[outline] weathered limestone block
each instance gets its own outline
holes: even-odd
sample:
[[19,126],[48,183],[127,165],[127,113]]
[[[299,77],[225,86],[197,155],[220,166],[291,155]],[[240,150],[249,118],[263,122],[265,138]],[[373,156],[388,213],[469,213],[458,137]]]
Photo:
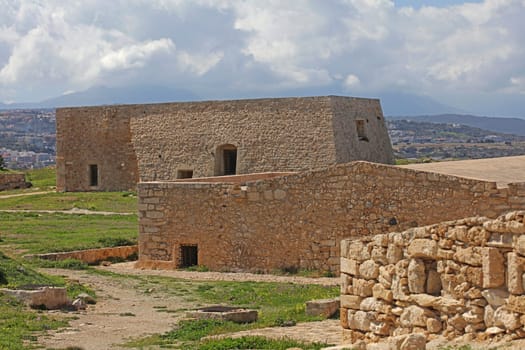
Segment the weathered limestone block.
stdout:
[[516,252],[522,256],[525,256],[525,234],[517,237],[514,237],[514,248]]
[[348,245],[348,250],[346,254],[343,255],[349,258],[354,259],[360,262],[370,259],[370,254],[368,249],[368,245],[363,243],[362,241],[350,241]]
[[441,280],[439,273],[435,270],[433,269],[428,270],[428,274],[426,282],[426,293],[428,294],[435,295],[439,295],[442,289]]
[[353,281],[353,293],[356,295],[363,297],[368,297],[373,295],[372,291],[373,285],[376,283],[372,280],[367,280],[354,278]]
[[339,298],[335,298],[331,299],[324,299],[314,300],[306,302],[306,314],[310,316],[320,316],[328,318],[335,314],[340,307],[340,302]]
[[349,309],[342,307],[340,309],[340,322],[341,326],[343,329],[347,329],[349,328],[348,323],[348,315]]
[[525,296],[522,296],[510,295],[508,299],[506,301],[506,305],[505,303],[504,308],[510,311],[517,312],[523,314],[525,314]]
[[462,249],[458,247],[454,256],[454,260],[463,263],[468,264],[472,266],[482,266],[482,258],[481,253],[482,249],[479,247],[470,247]]
[[484,223],[483,226],[487,231],[494,232],[502,233],[521,234],[525,233],[525,224],[515,221],[507,221],[505,222],[498,219],[497,220],[489,221]]
[[393,244],[392,244],[388,246],[386,255],[387,261],[390,264],[394,264],[396,263],[403,258],[403,248],[400,246]]
[[350,329],[355,330],[366,332],[370,331],[370,322],[374,319],[373,314],[368,312],[362,311],[357,311],[354,313],[349,311],[348,318],[348,324]]
[[371,260],[365,260],[367,261],[362,262],[360,266],[359,267],[359,273],[362,278],[369,280],[375,279],[378,277],[379,273],[379,266],[375,261]]
[[447,324],[453,327],[453,328],[462,332],[465,328],[467,326],[467,322],[466,321],[462,315],[457,314],[452,317],[448,319]]
[[477,324],[484,321],[484,312],[485,311],[483,307],[474,306],[470,306],[468,311],[462,314],[463,317],[467,323],[472,324]]
[[376,247],[387,247],[389,246],[388,242],[389,243],[388,235],[386,234],[377,234],[372,238],[372,242],[375,248]]
[[353,293],[352,286],[352,277],[344,273],[341,273],[340,280],[341,278],[341,294],[351,294]]
[[409,260],[406,259],[398,261],[395,265],[395,275],[402,278],[407,277],[408,277],[408,272]]
[[409,291],[412,293],[424,293],[425,291],[426,278],[425,269],[425,265],[423,261],[419,259],[411,259],[407,270]]
[[481,292],[482,296],[485,298],[489,305],[490,305],[495,308],[496,308],[503,305],[506,301],[509,296],[509,292],[507,290],[503,289],[486,289]]
[[372,321],[370,324],[370,328],[371,332],[377,335],[386,336],[390,335],[392,327],[392,324],[388,322],[382,322]]
[[486,243],[490,236],[490,233],[486,230],[481,227],[477,226],[470,228],[467,233],[466,240],[466,242],[480,246],[482,246]]
[[359,262],[356,260],[342,257],[341,260],[340,271],[343,273],[348,274],[352,276],[359,277]]
[[358,310],[360,309],[360,305],[363,298],[359,296],[353,295],[341,295],[340,300],[341,309],[342,308],[350,309],[354,310]]
[[389,263],[388,259],[387,258],[387,248],[386,248],[382,246],[375,246],[372,248],[371,255],[371,259],[376,262],[382,264],[380,265],[385,265]]
[[457,226],[452,228],[448,230],[447,234],[447,238],[452,239],[450,240],[455,240],[463,242],[468,242],[467,234],[468,230],[468,227],[464,225],[460,225],[462,226]]
[[430,333],[434,333],[434,334],[438,333],[442,331],[442,323],[437,319],[432,318],[428,318],[426,327],[428,332]]
[[468,324],[465,328],[465,333],[476,333],[480,331],[482,331],[486,329],[486,326],[484,322],[478,322],[480,323],[476,323]]
[[438,248],[437,254],[437,258],[441,260],[449,260],[453,259],[454,253],[455,252],[451,250]]
[[392,277],[395,271],[395,266],[393,265],[388,265],[386,266],[380,266],[379,271],[378,282],[382,284],[385,288],[390,289],[391,287],[392,281]]
[[518,314],[510,311],[506,310],[504,306],[502,306],[495,310],[494,315],[494,326],[503,328],[512,331],[522,326],[521,325]]
[[491,327],[494,326],[494,316],[495,308],[490,305],[487,305],[484,309],[484,322],[487,327]]
[[436,241],[429,239],[414,239],[409,245],[407,249],[407,253],[410,258],[437,259],[437,252],[438,246]]
[[413,327],[415,326],[426,327],[428,318],[436,318],[436,316],[433,312],[428,309],[413,305],[412,305],[405,308],[402,313],[399,320],[401,326],[406,327]]
[[397,275],[394,275],[392,279],[392,284],[391,288],[393,295],[394,300],[404,301],[408,300],[410,292],[409,293],[408,284],[408,279],[406,278],[402,278]]
[[466,278],[467,282],[471,283],[473,285],[480,287],[482,287],[483,283],[483,275],[482,268],[468,266],[464,266],[460,269],[460,273],[464,275]]
[[523,294],[524,292],[522,277],[524,270],[525,262],[525,258],[519,257],[519,255],[515,253],[507,253],[507,287],[510,293],[515,294]]
[[363,299],[360,305],[360,310],[365,311],[374,311],[385,314],[389,314],[390,313],[392,308],[391,305],[382,300],[374,298],[375,297],[369,297]]
[[503,285],[505,281],[505,277],[504,258],[497,248],[492,248],[486,247],[481,250],[482,263],[483,277],[483,288],[495,288],[499,287]]
[[439,297],[433,296],[426,294],[411,294],[409,300],[413,302],[422,307],[432,308],[446,314],[455,313],[461,313],[465,308],[464,303],[460,300],[444,297]]
[[387,289],[380,283],[376,283],[373,287],[372,291],[373,293],[373,297],[379,299],[386,300],[384,301],[391,302],[393,299],[393,294],[391,290]]

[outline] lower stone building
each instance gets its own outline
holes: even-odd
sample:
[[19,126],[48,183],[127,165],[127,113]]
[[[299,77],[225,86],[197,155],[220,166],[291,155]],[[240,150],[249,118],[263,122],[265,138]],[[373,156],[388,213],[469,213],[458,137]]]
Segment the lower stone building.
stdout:
[[320,170],[291,173],[269,173],[160,182],[143,182],[138,185],[139,207],[139,266],[147,267],[174,268],[195,265],[204,265],[213,270],[270,271],[276,269],[312,269],[339,272],[340,241],[345,238],[366,236],[477,215],[495,218],[502,212],[525,208],[525,183],[511,183],[501,189],[495,182],[471,179],[366,162],[354,162],[331,166]]

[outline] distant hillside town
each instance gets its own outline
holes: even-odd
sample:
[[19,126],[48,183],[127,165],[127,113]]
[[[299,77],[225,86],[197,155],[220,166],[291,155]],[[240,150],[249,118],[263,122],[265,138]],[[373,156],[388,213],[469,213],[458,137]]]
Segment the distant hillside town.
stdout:
[[[522,133],[521,123],[525,124],[525,120],[513,118],[490,118],[470,116],[463,116],[466,122],[461,124],[462,116],[458,115],[445,115],[439,116],[403,117],[387,118],[386,123],[396,157],[410,162],[435,161],[450,159],[473,159],[521,155],[525,155],[525,136],[499,132],[501,130],[510,130],[514,127],[518,127],[515,134]],[[0,153],[7,167],[13,169],[27,169],[44,167],[55,164],[56,152],[56,135],[55,109],[16,109],[14,110],[0,110]],[[439,123],[441,116],[444,122]]]
[[40,168],[55,164],[56,143],[55,126],[55,109],[28,109],[26,110],[8,110],[0,111],[0,154],[3,158],[5,163],[8,168],[17,169]]

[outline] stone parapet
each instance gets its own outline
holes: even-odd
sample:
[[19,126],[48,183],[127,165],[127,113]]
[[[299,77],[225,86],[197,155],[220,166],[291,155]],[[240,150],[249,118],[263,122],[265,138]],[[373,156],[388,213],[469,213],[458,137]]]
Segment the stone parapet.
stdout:
[[510,339],[525,338],[525,297],[524,293],[525,251],[525,211],[514,211],[501,216],[494,220],[483,217],[474,217],[427,226],[414,228],[401,232],[393,232],[341,242],[341,322],[347,341],[390,342],[389,337],[418,333],[425,335],[428,341],[442,334],[450,339],[465,335],[466,339],[484,340],[488,338],[503,337]]
[[77,259],[89,264],[92,264],[114,258],[128,259],[129,257],[138,253],[138,248],[137,244],[132,246],[124,246],[105,248],[90,249],[66,252],[26,255],[25,258],[36,258],[55,261],[69,259]]

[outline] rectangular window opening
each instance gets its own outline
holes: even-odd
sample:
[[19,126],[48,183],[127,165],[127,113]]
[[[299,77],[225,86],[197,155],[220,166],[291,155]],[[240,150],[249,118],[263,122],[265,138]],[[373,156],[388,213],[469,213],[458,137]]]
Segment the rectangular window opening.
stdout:
[[193,176],[193,170],[177,170],[177,178],[179,179],[183,179],[192,178]]
[[180,267],[184,268],[198,265],[198,246],[196,245],[181,245],[180,250]]
[[369,140],[366,134],[366,129],[365,120],[359,119],[361,120],[356,120],[356,125],[358,140],[363,141],[369,141]]
[[92,164],[90,165],[89,166],[89,180],[90,186],[98,186],[99,179],[98,178],[99,176],[98,171],[98,167],[96,164]]

